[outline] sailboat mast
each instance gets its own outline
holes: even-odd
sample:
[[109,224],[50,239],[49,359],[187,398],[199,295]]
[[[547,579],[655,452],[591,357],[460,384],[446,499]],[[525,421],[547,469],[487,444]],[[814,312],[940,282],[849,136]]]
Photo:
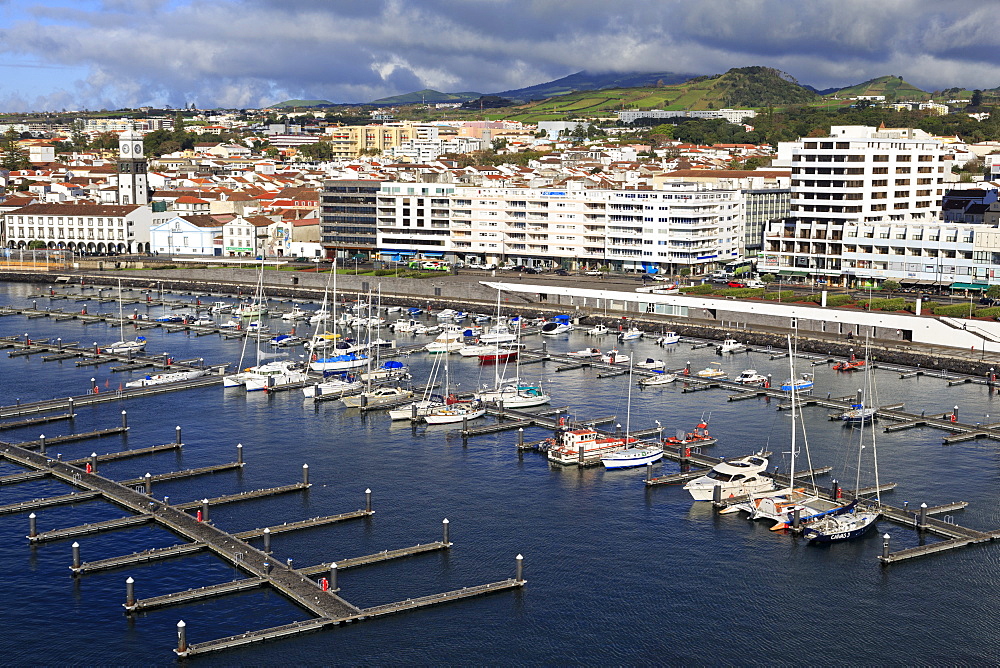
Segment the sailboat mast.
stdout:
[[626,415],[625,443],[628,443],[630,431],[631,398],[632,396],[632,377],[634,361],[630,355],[630,361],[628,381],[627,406]]
[[796,400],[797,393],[796,384],[796,380],[794,374],[794,356],[791,335],[788,335],[789,362],[791,414],[791,442],[790,463],[789,484],[790,488],[794,488],[795,474],[796,440],[796,413],[797,409]]

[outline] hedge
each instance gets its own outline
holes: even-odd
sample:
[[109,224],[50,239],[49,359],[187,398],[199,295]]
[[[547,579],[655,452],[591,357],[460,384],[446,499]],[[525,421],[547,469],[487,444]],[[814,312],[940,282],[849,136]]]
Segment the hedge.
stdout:
[[846,305],[854,302],[853,298],[849,295],[845,294],[837,294],[835,295],[828,295],[827,302],[827,306],[832,307],[837,307]]
[[971,317],[972,306],[966,302],[961,304],[955,304],[935,307],[933,313],[936,315],[955,317]]
[[989,308],[976,309],[974,312],[975,317],[989,317],[993,318],[1000,317],[1000,307],[987,307]]
[[701,285],[681,287],[679,290],[683,293],[688,293],[702,295],[712,294],[715,290],[714,286],[707,284],[701,284]]

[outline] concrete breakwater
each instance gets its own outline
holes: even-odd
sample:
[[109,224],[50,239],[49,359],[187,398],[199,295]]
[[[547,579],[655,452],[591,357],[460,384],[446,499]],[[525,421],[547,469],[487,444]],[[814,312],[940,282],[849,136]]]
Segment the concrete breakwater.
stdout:
[[[787,335],[794,333],[788,319],[751,313],[758,303],[717,298],[718,309],[690,309],[686,316],[651,313],[645,296],[634,291],[635,282],[601,283],[601,299],[569,299],[558,292],[575,282],[567,278],[552,286],[552,293],[542,293],[535,276],[524,292],[518,292],[520,277],[507,277],[499,308],[503,314],[536,317],[568,312],[582,327],[601,323],[613,330],[634,325],[652,335],[672,330],[684,337],[719,340],[732,337],[755,348],[783,352],[787,346]],[[871,337],[872,356],[881,363],[985,376],[1000,368],[1000,344],[994,353],[983,337],[981,346],[928,345],[900,339],[898,329],[875,326],[860,328],[852,338],[828,326],[838,320],[838,310],[803,305],[810,317],[797,319],[798,352],[839,357],[863,354],[865,333]],[[124,288],[182,293],[248,295],[258,279],[257,270],[236,268],[176,269],[177,270],[51,273],[0,271],[0,280],[49,286],[84,285],[116,288],[120,279]],[[354,299],[380,289],[383,306],[417,306],[437,309],[446,308],[492,313],[496,308],[497,291],[492,275],[443,275],[426,279],[337,275],[339,299]],[[328,283],[329,273],[269,271],[264,276],[264,291],[269,297],[320,301]]]

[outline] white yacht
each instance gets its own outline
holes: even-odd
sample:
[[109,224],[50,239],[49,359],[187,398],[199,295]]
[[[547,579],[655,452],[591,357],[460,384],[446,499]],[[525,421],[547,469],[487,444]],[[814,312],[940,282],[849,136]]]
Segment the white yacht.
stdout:
[[308,372],[299,368],[295,362],[280,360],[260,365],[250,371],[243,372],[243,383],[247,391],[260,391],[278,385],[303,382],[308,379]]
[[749,385],[764,386],[768,381],[767,376],[760,374],[754,369],[746,369],[735,378],[733,382],[743,385]]
[[730,354],[746,351],[746,346],[734,339],[725,339],[720,345],[716,347],[716,354]]
[[712,501],[715,486],[720,486],[723,499],[769,491],[774,489],[774,483],[772,479],[761,474],[766,471],[769,463],[767,459],[757,454],[737,459],[725,461],[715,465],[707,475],[689,481],[684,487],[696,501]]

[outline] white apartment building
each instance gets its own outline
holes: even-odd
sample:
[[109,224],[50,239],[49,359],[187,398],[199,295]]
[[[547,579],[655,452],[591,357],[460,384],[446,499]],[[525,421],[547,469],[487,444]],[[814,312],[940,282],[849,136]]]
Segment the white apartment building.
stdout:
[[377,242],[382,259],[403,260],[416,254],[481,263],[509,263],[540,267],[593,268],[607,266],[615,270],[677,273],[686,268],[699,275],[719,263],[741,256],[744,246],[744,200],[741,191],[715,189],[705,184],[684,183],[668,184],[657,190],[590,190],[575,188],[493,188],[383,183],[377,202]]
[[4,214],[4,224],[6,231],[6,247],[25,249],[34,242],[40,242],[48,249],[68,249],[76,252],[99,253],[129,253],[149,251],[151,212],[150,207],[133,205],[52,204],[32,204]]
[[676,118],[724,119],[733,124],[741,123],[747,118],[753,118],[757,115],[755,110],[745,109],[738,110],[729,108],[717,110],[661,110],[657,109],[641,110],[624,110],[617,112],[619,120],[624,123],[631,123],[641,118],[663,119]]
[[[920,133],[907,130],[888,130],[859,126],[834,126],[830,137],[804,139],[791,147],[791,208],[789,220],[770,223],[766,229],[761,271],[825,280],[838,284],[854,283],[854,279],[890,278],[887,259],[875,257],[881,253],[857,251],[874,246],[860,242],[849,243],[847,239],[895,238],[900,228],[923,229],[937,227],[946,171],[950,166],[941,143],[930,138],[916,138]],[[912,233],[903,231],[903,241]],[[865,237],[869,230],[875,237]]]

